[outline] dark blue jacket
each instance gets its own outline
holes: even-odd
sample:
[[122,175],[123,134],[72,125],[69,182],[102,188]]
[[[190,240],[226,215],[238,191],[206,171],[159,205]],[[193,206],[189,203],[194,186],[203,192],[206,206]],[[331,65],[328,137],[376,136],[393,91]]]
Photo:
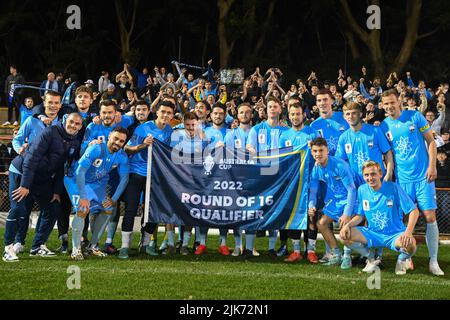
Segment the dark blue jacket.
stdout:
[[40,135],[31,142],[25,153],[16,157],[12,162],[13,166],[22,173],[20,186],[29,189],[34,185],[52,184],[54,193],[61,194],[64,187],[63,183],[64,171],[64,166],[66,162],[71,162],[79,152],[80,142],[77,137],[69,135],[65,130],[61,122],[55,125],[45,128]]

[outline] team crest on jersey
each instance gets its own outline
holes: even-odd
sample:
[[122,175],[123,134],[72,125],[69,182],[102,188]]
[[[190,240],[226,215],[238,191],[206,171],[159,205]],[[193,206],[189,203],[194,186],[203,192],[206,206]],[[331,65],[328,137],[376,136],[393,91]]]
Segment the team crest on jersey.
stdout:
[[412,125],[410,126],[409,127],[409,131],[411,132],[415,131],[415,127],[416,126]]
[[115,164],[112,166],[112,169],[118,168],[116,167],[119,165]]
[[235,142],[235,148],[242,148],[241,140],[239,139],[237,139],[233,142]]
[[348,144],[345,144],[345,150],[347,154],[353,153],[352,152],[352,145],[350,143],[346,143]]
[[369,148],[373,148],[374,142],[373,144],[373,140],[369,140],[368,142],[368,146]]
[[103,160],[101,159],[97,159],[93,162],[93,166],[97,168],[100,167],[103,162]]
[[105,142],[105,136],[98,136],[98,138],[97,138],[101,143]]
[[291,140],[287,140],[285,143],[285,146],[288,147],[292,146],[292,141]]
[[258,142],[261,144],[266,143],[266,135],[263,133],[262,133],[258,135]]
[[363,200],[363,208],[365,211],[369,211],[370,209],[370,205],[368,200]]
[[386,134],[387,137],[389,141],[393,141],[393,137],[391,132],[389,130]]
[[388,199],[387,201],[387,205],[388,207],[392,207],[393,205],[393,200],[392,199]]
[[346,129],[342,126],[340,126],[339,129],[340,132],[344,132],[345,130]]

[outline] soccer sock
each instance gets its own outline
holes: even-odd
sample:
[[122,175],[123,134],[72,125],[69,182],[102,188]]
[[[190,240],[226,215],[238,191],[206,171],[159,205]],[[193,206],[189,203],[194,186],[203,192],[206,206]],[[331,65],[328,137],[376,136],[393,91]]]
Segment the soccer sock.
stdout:
[[247,250],[253,251],[254,247],[255,234],[245,234],[245,242],[246,242],[245,246]]
[[353,242],[352,244],[344,247],[344,251],[347,246],[350,249],[350,253],[352,249],[353,250],[359,253],[361,256],[371,258],[371,256],[373,260],[374,250],[369,250],[368,247],[359,242]]
[[344,246],[344,251],[343,249],[344,253],[344,257],[350,257],[352,249],[347,246]]
[[269,232],[269,250],[275,250],[275,247],[277,239],[277,231],[275,230],[271,232]]
[[118,223],[114,221],[110,221],[108,224],[107,229],[107,236],[106,243],[108,244],[112,244],[114,237],[115,234],[117,230],[117,227]]
[[199,236],[200,244],[202,245],[206,245],[206,234],[202,232],[200,234],[199,232]]
[[333,249],[333,253],[338,256],[342,255],[341,254],[341,251],[339,247],[337,247]]
[[301,249],[301,247],[300,240],[292,240],[293,244],[294,252],[299,253],[300,253]]
[[226,236],[224,235],[220,235],[220,246],[226,246]]
[[234,234],[235,244],[235,248],[236,248],[240,249],[242,244],[242,235],[241,230],[235,230],[237,229],[233,230]]
[[80,248],[81,246],[81,238],[83,231],[85,221],[84,218],[79,217],[76,213],[75,215],[72,222],[72,244],[73,248]]
[[175,233],[172,229],[171,231],[167,231],[167,241],[169,246],[174,246],[174,243]]
[[183,234],[183,239],[182,246],[188,246],[189,244],[189,243],[191,236],[191,232],[187,231],[184,231]]
[[383,249],[382,247],[378,247],[377,249],[376,247],[374,254],[375,252],[376,257],[381,260],[383,255]]
[[315,251],[316,249],[317,231],[318,230],[314,230],[308,229],[307,232],[308,241],[307,250],[310,251]]
[[439,242],[439,232],[437,223],[436,221],[432,223],[427,223],[426,234],[426,241],[429,253],[431,263],[437,263]]
[[152,235],[149,233],[145,231],[142,233],[144,233],[143,235],[142,242],[142,246],[148,246],[150,242],[150,239]]
[[129,232],[122,231],[122,248],[129,248],[132,241],[132,233],[131,231]]
[[331,249],[326,241],[325,240],[325,245],[326,253],[331,253]]
[[101,214],[98,214],[94,222],[92,233],[91,246],[96,246],[101,238],[111,216],[103,213],[99,213]]
[[404,261],[410,258],[411,258],[412,255],[405,251],[406,250],[400,249],[400,253],[398,257],[399,262],[400,261]]

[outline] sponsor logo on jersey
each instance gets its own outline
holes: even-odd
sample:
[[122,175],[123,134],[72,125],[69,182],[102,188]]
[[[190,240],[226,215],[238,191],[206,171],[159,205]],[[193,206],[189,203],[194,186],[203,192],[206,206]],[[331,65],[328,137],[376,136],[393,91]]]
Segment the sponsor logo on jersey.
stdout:
[[387,134],[386,135],[389,141],[393,141],[393,137],[391,132],[389,131],[385,133]]
[[103,162],[103,160],[101,159],[97,159],[93,162],[93,166],[97,168],[100,167]]
[[386,201],[388,207],[392,207],[393,205],[393,200],[392,199],[388,199],[387,202]]
[[368,200],[363,200],[363,209],[366,211],[370,210],[370,205]]
[[368,146],[369,148],[373,148],[374,143],[373,140],[369,140],[368,142]]
[[352,145],[350,143],[346,143],[348,144],[345,144],[345,150],[347,154],[353,153],[352,152]]
[[288,147],[292,146],[292,141],[291,140],[287,140],[285,143],[285,146]]
[[416,126],[412,125],[410,126],[409,127],[409,131],[411,132],[415,131],[415,127]]
[[264,133],[260,133],[258,136],[258,142],[262,144],[262,143],[266,143],[266,135]]
[[235,139],[234,144],[235,144],[235,148],[242,148],[241,140],[239,139]]

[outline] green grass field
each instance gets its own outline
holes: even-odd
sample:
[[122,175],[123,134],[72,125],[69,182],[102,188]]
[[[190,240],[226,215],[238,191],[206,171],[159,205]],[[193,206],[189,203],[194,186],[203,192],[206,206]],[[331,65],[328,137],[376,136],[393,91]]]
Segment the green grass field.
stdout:
[[[428,262],[426,245],[421,244],[414,259],[416,269],[405,276],[397,276],[393,273],[397,254],[384,250],[384,268],[381,272],[381,290],[368,290],[366,283],[368,275],[360,271],[363,266],[358,266],[344,272],[337,267],[329,267],[309,264],[306,260],[295,264],[287,264],[280,258],[270,258],[265,256],[267,248],[267,238],[257,238],[255,247],[262,253],[260,257],[245,261],[237,257],[223,257],[217,253],[218,236],[210,236],[208,240],[209,246],[209,253],[199,257],[192,254],[188,256],[177,255],[152,257],[144,255],[137,256],[136,250],[131,251],[133,255],[129,261],[121,261],[115,256],[104,258],[88,257],[85,261],[77,262],[69,260],[69,255],[59,255],[53,258],[29,257],[27,252],[20,255],[21,262],[13,263],[0,262],[0,300],[9,299],[183,299],[370,299],[450,299],[450,246],[440,246],[440,264],[447,276],[439,278],[431,275],[428,271]],[[72,265],[78,265],[81,270],[81,289],[68,290],[66,283],[68,277],[67,268]],[[54,231],[47,246],[52,250],[60,245]],[[323,252],[323,242],[318,240],[318,252],[320,256]],[[28,250],[34,232],[30,232],[27,238]],[[232,248],[234,238],[229,234],[228,243]],[[134,247],[137,248],[138,236],[134,235]],[[114,244],[120,246],[120,233]],[[4,229],[0,229],[0,235],[3,239]]]

